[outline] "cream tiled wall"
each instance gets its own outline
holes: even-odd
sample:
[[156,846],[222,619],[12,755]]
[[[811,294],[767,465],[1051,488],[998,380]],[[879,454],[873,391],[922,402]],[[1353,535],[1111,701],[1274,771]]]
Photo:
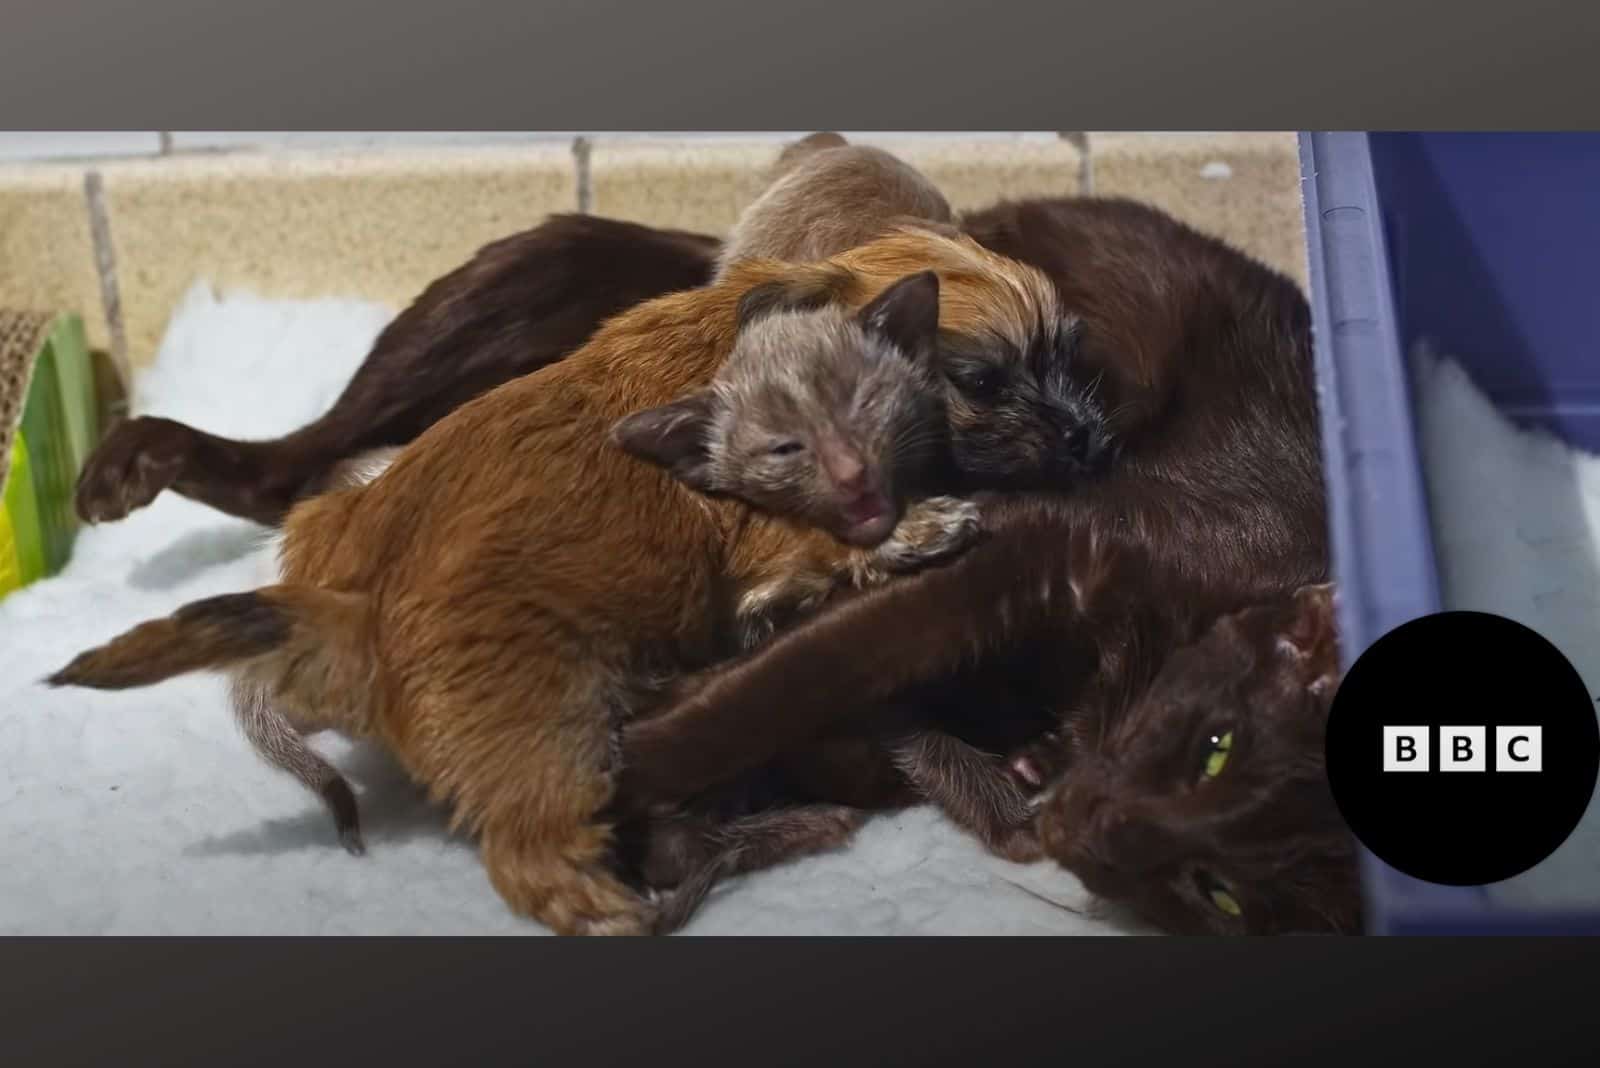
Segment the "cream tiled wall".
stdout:
[[[399,307],[486,242],[535,224],[550,212],[576,210],[713,233],[725,231],[761,187],[765,172],[788,135],[352,134],[0,135],[0,211],[0,306],[77,311],[85,316],[92,345],[108,350],[123,368],[137,368],[151,360],[176,300],[197,278],[272,296],[345,295],[380,300]],[[851,139],[880,144],[924,170],[961,211],[1007,197],[1089,193],[1144,198],[1231,242],[1304,283],[1306,270],[1295,137],[1291,134],[851,134]]]
[[196,278],[280,297],[349,296],[403,306],[429,281],[461,264],[485,243],[532,226],[553,211],[571,210],[576,202],[576,180],[569,146],[532,145],[415,153],[214,155],[114,164],[103,170],[104,196],[129,355],[135,367],[155,354],[169,311]]
[[104,349],[110,342],[103,312],[99,273],[86,203],[85,174],[81,168],[48,164],[16,164],[0,166],[0,306],[32,311],[73,310],[84,313],[90,344]]

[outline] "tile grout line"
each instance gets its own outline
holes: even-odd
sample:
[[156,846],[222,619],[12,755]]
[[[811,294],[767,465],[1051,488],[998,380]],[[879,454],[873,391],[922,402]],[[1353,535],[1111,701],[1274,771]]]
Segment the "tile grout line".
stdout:
[[574,159],[576,183],[577,211],[581,214],[589,214],[592,208],[591,157],[593,144],[587,137],[580,135],[573,140],[572,149]]
[[108,215],[105,204],[102,176],[98,170],[90,169],[85,172],[84,183],[85,202],[100,285],[103,309],[110,337],[112,361],[126,388],[131,382],[125,333],[123,325],[119,290]]

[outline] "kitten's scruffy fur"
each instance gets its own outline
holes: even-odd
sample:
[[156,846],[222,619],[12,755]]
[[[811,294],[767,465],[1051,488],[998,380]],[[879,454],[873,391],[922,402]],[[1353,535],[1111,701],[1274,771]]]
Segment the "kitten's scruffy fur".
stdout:
[[[372,482],[315,496],[292,510],[283,536],[281,585],[194,603],[75,658],[51,682],[113,688],[140,685],[195,669],[230,669],[246,729],[279,715],[300,734],[326,728],[382,739],[411,774],[453,810],[454,825],[475,833],[491,882],[511,907],[561,932],[626,933],[658,929],[662,912],[616,873],[611,820],[618,727],[649,702],[663,678],[730,653],[748,592],[801,573],[852,574],[861,555],[818,530],[694,492],[611,444],[611,428],[642,408],[670,402],[706,385],[736,341],[741,297],[755,287],[781,281],[801,291],[825,289],[846,305],[867,310],[898,279],[930,267],[940,274],[938,323],[954,337],[998,337],[1025,351],[1042,325],[1062,321],[1055,290],[1041,274],[961,240],[906,230],[815,266],[746,261],[718,285],[658,299],[617,316],[572,358],[471,401],[429,429]],[[322,768],[296,769],[322,788],[346,836],[354,832],[353,814]],[[294,758],[270,751],[273,731],[252,730],[255,743],[283,765]]]
[[745,296],[745,319],[731,355],[708,387],[672,403],[634,415],[617,427],[617,437],[627,451],[669,470],[677,479],[702,492],[733,496],[762,509],[823,528],[848,545],[874,546],[899,523],[905,498],[924,494],[945,475],[943,393],[935,378],[939,282],[931,270],[894,283],[867,316],[834,304],[815,309],[766,309],[760,288]]
[[[875,545],[899,522],[902,491],[886,480],[899,472],[928,484],[952,482],[945,452],[943,386],[937,365],[938,277],[929,270],[895,284],[904,297],[886,305],[879,322],[864,321],[834,302],[828,290],[802,291],[781,284],[757,287],[741,301],[741,330],[733,351],[709,387],[663,407],[640,413],[617,428],[622,447],[702,492],[734,496],[762,509],[821,527],[851,545]],[[743,211],[721,256],[721,270],[750,258],[812,263],[846,251],[910,218],[946,222],[951,214],[940,192],[919,172],[883,150],[849,144],[838,134],[820,132],[783,149],[766,190]],[[882,461],[888,454],[902,458],[892,467]]]

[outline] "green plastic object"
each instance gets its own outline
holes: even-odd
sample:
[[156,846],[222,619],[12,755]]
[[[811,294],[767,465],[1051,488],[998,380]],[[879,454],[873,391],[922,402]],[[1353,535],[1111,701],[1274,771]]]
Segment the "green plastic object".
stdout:
[[98,409],[94,372],[80,317],[66,314],[53,318],[0,311],[0,390],[8,391],[0,403],[0,464],[0,598],[32,582],[59,572],[69,559],[79,526],[72,500],[78,474],[99,436]]

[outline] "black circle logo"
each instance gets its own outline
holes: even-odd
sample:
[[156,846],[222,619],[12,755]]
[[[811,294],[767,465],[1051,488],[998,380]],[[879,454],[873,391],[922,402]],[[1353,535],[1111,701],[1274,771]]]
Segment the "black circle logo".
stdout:
[[1344,676],[1330,711],[1326,742],[1327,771],[1335,801],[1359,841],[1390,866],[1423,881],[1456,886],[1483,885],[1518,876],[1549,856],[1571,835],[1589,805],[1600,769],[1600,729],[1595,702],[1571,663],[1554,645],[1524,625],[1487,613],[1451,611],[1416,619],[1391,630],[1363,653]]

